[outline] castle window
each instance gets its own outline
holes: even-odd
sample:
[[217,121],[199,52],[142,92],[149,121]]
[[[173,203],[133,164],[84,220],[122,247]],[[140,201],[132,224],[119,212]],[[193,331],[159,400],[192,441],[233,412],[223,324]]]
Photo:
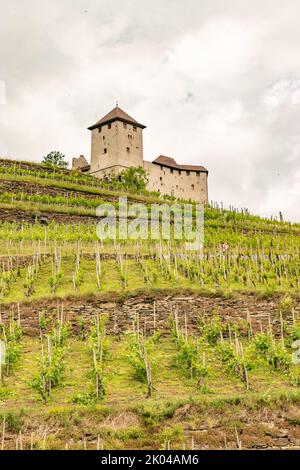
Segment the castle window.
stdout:
[[105,136],[103,136],[103,140],[105,140]]
[[192,184],[191,187],[192,190],[196,189],[195,188],[194,184]]
[[173,169],[170,169],[170,172],[173,173]]
[[162,181],[162,177],[160,177],[160,181]]
[[136,132],[137,131],[137,127],[135,126],[133,126],[133,131]]
[[111,124],[108,124],[108,129],[111,129]]
[[186,171],[186,175],[189,176],[190,175],[190,171]]
[[123,128],[126,129],[127,129],[127,123],[123,122]]
[[104,152],[106,155],[107,151],[107,148],[104,148]]
[[128,147],[126,149],[128,154],[130,152],[130,148]]
[[179,175],[181,175],[181,170],[179,170]]
[[161,172],[163,170],[163,166],[161,164],[160,169],[161,167]]
[[101,133],[102,132],[102,128],[100,126],[98,129],[98,133]]
[[200,171],[197,171],[196,174],[198,176],[200,176]]

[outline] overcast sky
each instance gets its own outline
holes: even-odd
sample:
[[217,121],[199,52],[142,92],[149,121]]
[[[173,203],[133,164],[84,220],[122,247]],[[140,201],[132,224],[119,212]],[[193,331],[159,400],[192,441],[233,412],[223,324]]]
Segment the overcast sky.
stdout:
[[286,218],[300,222],[300,0],[126,0],[38,0],[0,0],[0,156],[38,161],[51,150],[61,150],[69,160],[82,154],[90,158],[90,133],[86,128],[113,108],[117,99],[121,108],[148,127],[144,132],[144,159],[152,160],[161,154],[174,157],[178,162],[205,165],[209,171],[209,199],[240,207],[248,207],[252,212],[266,215],[277,214],[280,209]]

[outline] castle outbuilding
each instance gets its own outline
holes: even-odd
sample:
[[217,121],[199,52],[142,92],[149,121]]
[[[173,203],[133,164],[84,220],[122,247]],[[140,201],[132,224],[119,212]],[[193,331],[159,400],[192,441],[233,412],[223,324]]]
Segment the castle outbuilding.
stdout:
[[112,173],[119,173],[129,167],[143,167],[147,173],[149,182],[147,187],[151,191],[155,191],[178,198],[191,199],[204,203],[208,203],[208,170],[202,166],[177,164],[173,158],[161,155],[152,162],[144,161],[143,156],[143,131],[146,127],[131,117],[119,107],[117,106],[96,123],[88,128],[91,132],[91,160],[89,164],[83,155],[73,159],[72,168],[88,173],[98,178],[102,178]]

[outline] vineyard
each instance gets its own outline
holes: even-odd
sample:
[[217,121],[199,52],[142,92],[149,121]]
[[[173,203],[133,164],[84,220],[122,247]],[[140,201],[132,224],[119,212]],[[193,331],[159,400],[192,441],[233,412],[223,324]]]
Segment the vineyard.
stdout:
[[96,207],[106,201],[118,209],[120,195],[128,197],[128,205],[144,202],[150,218],[151,203],[173,205],[175,201],[152,194],[125,193],[89,176],[27,163],[0,160],[0,337],[6,360],[0,366],[0,449],[185,449],[300,448],[300,370],[297,343],[300,339],[300,225],[252,216],[247,210],[225,209],[220,205],[206,206],[204,213],[205,235],[203,251],[188,250],[185,240],[179,242],[171,235],[169,240],[99,240],[96,231]]
[[176,287],[213,291],[221,289],[225,291],[242,290],[268,292],[298,292],[300,284],[300,267],[299,256],[295,260],[292,244],[284,255],[280,249],[250,249],[246,251],[236,246],[226,257],[217,249],[212,248],[202,255],[183,251],[180,246],[171,247],[159,245],[140,246],[136,244],[125,247],[118,245],[106,245],[101,247],[97,242],[80,244],[80,242],[62,244],[57,242],[46,244],[37,242],[29,244],[21,242],[15,245],[13,243],[1,258],[0,287],[0,298],[3,303],[33,299],[55,295],[59,297],[75,294],[83,294],[144,289],[169,288]]
[[[2,447],[35,449],[52,448],[129,448],[202,448],[209,436],[212,447],[226,448],[226,439],[237,447],[243,445],[241,436],[246,429],[252,447],[270,445],[271,439],[263,431],[266,423],[254,432],[254,428],[247,431],[251,418],[250,409],[266,410],[270,404],[283,403],[290,423],[297,422],[299,414],[291,416],[291,411],[299,402],[299,367],[293,364],[291,344],[300,337],[300,323],[295,319],[291,326],[282,320],[281,334],[277,338],[270,324],[266,330],[254,332],[250,317],[243,321],[224,323],[216,312],[212,319],[198,318],[197,332],[190,334],[187,324],[177,311],[170,312],[167,331],[163,333],[154,324],[152,334],[145,336],[137,316],[131,329],[117,338],[106,333],[107,316],[96,317],[87,324],[79,317],[72,325],[64,319],[63,309],[58,309],[56,318],[50,321],[42,311],[38,318],[39,336],[26,338],[22,331],[22,316],[8,322],[2,330],[2,339],[6,342],[8,359],[6,367],[1,370],[1,389],[3,432]],[[206,422],[200,410],[206,415],[210,408],[212,415],[222,409],[236,413],[235,420],[215,436],[216,415]],[[296,427],[286,441],[286,445],[295,446],[300,437]],[[182,410],[186,410],[189,429],[185,429],[178,419]],[[87,436],[83,428],[86,421],[94,412],[94,418]],[[46,415],[44,425],[35,426],[40,412]],[[66,438],[70,427],[75,430],[72,439]],[[196,431],[205,424],[206,433]],[[35,417],[30,425],[28,414]],[[124,416],[124,424],[120,424],[120,416]],[[21,410],[12,414],[11,409]],[[248,408],[249,416],[243,415]]]

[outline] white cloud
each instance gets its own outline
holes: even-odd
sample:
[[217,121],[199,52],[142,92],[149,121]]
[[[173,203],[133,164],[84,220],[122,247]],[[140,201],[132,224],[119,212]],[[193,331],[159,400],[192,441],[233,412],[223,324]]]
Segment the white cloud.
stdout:
[[230,81],[235,77],[245,70],[253,53],[256,42],[256,34],[255,30],[245,28],[243,22],[226,18],[227,19],[213,19],[201,28],[200,32],[194,32],[183,37],[178,43],[175,48],[170,54],[170,59],[176,72],[181,76],[191,78],[196,81],[206,82],[212,80],[220,86],[228,77]]
[[5,82],[2,80],[0,80],[0,105],[4,105],[6,101],[6,91]]
[[261,213],[277,213],[280,205],[286,217],[300,221],[298,205],[300,193],[299,186],[300,58],[298,48],[300,33],[298,22],[300,7],[294,0],[261,0],[230,2],[219,0],[189,0],[188,4],[180,0],[141,2],[137,0],[117,1],[110,4],[103,0],[68,0],[43,3],[33,0],[22,3],[12,0],[1,7],[0,32],[1,79],[6,82],[6,104],[0,106],[0,155],[37,160],[53,148],[63,151],[69,159],[82,153],[89,157],[90,135],[86,128],[112,108],[116,100],[130,114],[149,127],[144,131],[145,158],[150,160],[161,154],[173,155],[178,161],[204,164],[209,170],[210,198]]
[[300,79],[296,79],[283,79],[274,84],[265,94],[263,101],[265,105],[271,108],[275,108],[284,104],[295,105],[300,105]]

